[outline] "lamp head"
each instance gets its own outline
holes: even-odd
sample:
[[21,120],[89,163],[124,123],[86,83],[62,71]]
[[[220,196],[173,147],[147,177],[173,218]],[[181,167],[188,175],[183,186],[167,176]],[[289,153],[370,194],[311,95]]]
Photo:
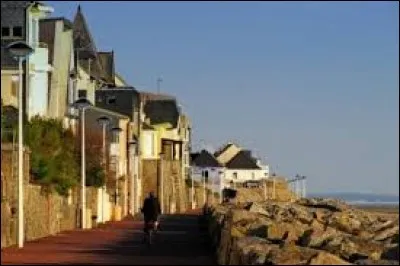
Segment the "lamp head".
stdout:
[[20,58],[29,56],[34,50],[34,49],[25,42],[23,41],[17,41],[9,44],[6,48],[13,56]]
[[86,108],[93,105],[92,104],[89,100],[88,100],[85,98],[81,98],[77,100],[72,104],[72,108],[73,107],[77,109],[82,109]]
[[106,116],[102,116],[98,118],[97,117],[97,122],[101,125],[108,125],[110,123],[110,119]]

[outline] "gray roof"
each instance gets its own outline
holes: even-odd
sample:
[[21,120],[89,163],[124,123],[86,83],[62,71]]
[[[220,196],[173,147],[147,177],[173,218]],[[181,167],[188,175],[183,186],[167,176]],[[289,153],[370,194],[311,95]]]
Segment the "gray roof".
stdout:
[[191,160],[190,164],[194,166],[201,167],[221,167],[220,163],[217,160],[213,155],[206,150],[203,150],[199,153],[192,153],[191,156]]
[[251,152],[246,150],[242,150],[237,154],[228,162],[224,165],[229,169],[261,169],[257,164],[256,159],[255,159],[251,156]]
[[146,117],[150,119],[150,124],[155,125],[165,123],[171,123],[172,127],[175,128],[177,127],[179,117],[179,113],[177,105],[175,100],[150,100],[145,103],[144,108],[144,112]]
[[114,84],[115,82],[114,60],[114,52],[112,51],[110,52],[99,52],[98,54],[100,62],[102,66],[102,77],[106,80],[108,84]]

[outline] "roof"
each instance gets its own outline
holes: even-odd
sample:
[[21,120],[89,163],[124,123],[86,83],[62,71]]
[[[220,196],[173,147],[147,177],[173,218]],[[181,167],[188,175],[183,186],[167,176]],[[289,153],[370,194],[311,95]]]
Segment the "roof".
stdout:
[[195,153],[191,154],[191,165],[199,167],[221,167],[221,166],[217,160],[211,153],[206,150],[203,150],[199,153]]
[[125,115],[106,109],[94,106],[91,106],[89,109],[97,112],[106,114],[107,115],[112,116],[119,119],[129,119],[129,117]]
[[126,86],[128,84],[125,80],[120,74],[116,73],[115,72],[115,77],[116,77],[122,81],[122,84],[123,82]]
[[77,47],[82,48],[82,50],[86,51],[94,56],[97,52],[97,50],[92,36],[90,32],[85,18],[82,12],[80,5],[79,4],[76,15],[73,22],[74,35],[74,46]]
[[140,91],[140,100],[145,102],[146,101],[164,100],[175,100],[175,97],[167,94],[163,94],[157,93],[148,92]]
[[237,154],[228,162],[224,165],[229,169],[262,169],[257,164],[256,160],[251,156],[251,152],[247,150],[242,150]]
[[115,83],[114,78],[115,80],[114,61],[114,52],[112,51],[110,52],[99,52],[98,55],[102,68],[102,76],[109,84],[113,84]]
[[146,102],[144,106],[144,112],[146,117],[150,119],[150,125],[155,125],[157,124],[170,123],[174,129],[177,127],[179,117],[179,113],[176,102],[175,100],[152,100]]
[[233,145],[235,144],[232,143],[227,143],[214,153],[214,156],[217,157],[224,153],[227,150]]

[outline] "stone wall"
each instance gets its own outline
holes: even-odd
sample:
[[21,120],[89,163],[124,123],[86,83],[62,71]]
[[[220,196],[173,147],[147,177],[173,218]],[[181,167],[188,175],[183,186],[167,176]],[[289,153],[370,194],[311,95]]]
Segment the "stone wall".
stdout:
[[[163,160],[161,164],[159,160],[142,160],[142,188],[143,196],[146,197],[152,190],[160,199],[160,201],[163,206],[164,213],[184,212],[187,208],[188,204],[187,205],[186,188],[181,177],[181,161]],[[163,190],[163,200],[161,200],[159,187],[161,187],[161,174],[160,167],[162,167],[162,174],[163,182],[162,186]]]
[[[25,167],[24,182],[24,211],[25,241],[29,241],[56,234],[62,231],[75,229],[80,227],[79,216],[80,218],[79,204],[80,192],[78,188],[71,191],[70,198],[61,196],[56,193],[49,193],[42,187],[29,182],[29,167]],[[1,248],[15,245],[17,241],[18,203],[17,199],[18,195],[16,175],[12,175],[12,169],[13,161],[12,150],[5,146],[1,152],[1,166],[2,176],[1,189],[2,193],[1,210]],[[92,215],[97,213],[97,188],[87,187],[87,212],[91,221]],[[26,151],[25,158],[27,163],[25,165],[29,165],[29,153]]]

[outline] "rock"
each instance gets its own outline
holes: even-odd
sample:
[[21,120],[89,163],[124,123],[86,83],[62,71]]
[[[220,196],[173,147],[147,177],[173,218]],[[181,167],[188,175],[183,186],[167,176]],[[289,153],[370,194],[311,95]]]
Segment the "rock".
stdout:
[[333,215],[328,223],[329,225],[347,233],[352,234],[359,234],[361,230],[361,222],[357,219],[353,213],[349,211],[344,211],[346,212],[338,212]]
[[329,228],[329,229],[325,231],[313,229],[310,229],[304,232],[304,234],[299,238],[298,243],[299,245],[313,248],[322,249],[329,242],[335,239],[339,239],[339,233],[335,230],[331,228]]
[[303,198],[296,201],[297,204],[309,207],[326,209],[334,212],[338,212],[343,211],[350,208],[344,201],[336,199],[313,198]]
[[266,257],[265,264],[274,265],[305,265],[314,257],[319,253],[319,251],[303,247],[292,245],[286,245],[279,249],[272,249]]
[[371,228],[373,232],[379,232],[392,227],[394,226],[394,221],[389,220],[383,223],[378,222],[371,226],[373,227]]
[[254,237],[245,237],[236,241],[232,249],[232,253],[229,264],[232,265],[264,265],[267,256],[272,249],[277,249],[278,247],[274,245],[270,245],[265,239]]
[[321,251],[323,252],[320,252],[315,256],[311,258],[307,265],[350,265],[352,264],[332,254],[325,252]]
[[306,230],[306,226],[298,222],[299,223],[282,223],[271,221],[267,226],[267,231],[266,238],[269,240],[273,241],[277,241],[281,240],[287,242],[295,242],[303,235],[305,230]]
[[383,241],[389,238],[394,237],[395,237],[396,233],[398,236],[399,231],[399,227],[398,226],[394,226],[396,227],[388,228],[386,229],[377,234],[374,238],[375,241]]
[[247,207],[246,205],[245,209],[253,213],[258,213],[269,217],[272,215],[259,203],[253,202],[254,203],[250,203]]
[[397,245],[390,247],[384,251],[383,252],[381,256],[382,259],[391,260],[395,260],[399,261],[399,246]]
[[383,251],[383,246],[379,243],[371,241],[367,242],[362,239],[358,237],[351,236],[349,237],[345,237],[342,242],[339,250],[333,252],[338,254],[342,257],[351,262],[354,262],[358,260],[365,259],[371,259],[376,260],[380,259]]
[[294,218],[305,224],[306,224],[310,225],[312,222],[314,218],[313,212],[310,211],[304,208],[304,207],[293,205],[294,206],[290,207],[288,211],[293,214]]
[[358,260],[354,263],[357,265],[399,265],[399,261],[393,260],[376,260],[367,259],[363,260]]

